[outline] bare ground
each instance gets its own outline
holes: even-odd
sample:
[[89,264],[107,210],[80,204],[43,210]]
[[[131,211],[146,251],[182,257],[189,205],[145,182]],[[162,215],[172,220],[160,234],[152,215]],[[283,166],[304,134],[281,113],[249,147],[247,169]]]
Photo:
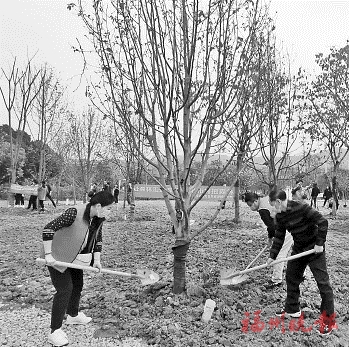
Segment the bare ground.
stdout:
[[[120,207],[117,212],[114,206],[113,218],[104,224],[103,241],[103,266],[123,271],[131,271],[145,267],[153,270],[160,275],[160,281],[152,286],[142,287],[139,280],[107,275],[100,276],[86,274],[81,307],[94,318],[94,337],[104,337],[116,343],[131,337],[146,345],[167,346],[322,346],[348,347],[349,337],[349,208],[339,207],[337,219],[332,219],[328,209],[320,207],[320,211],[328,218],[330,226],[327,241],[327,256],[329,272],[335,295],[335,303],[339,330],[326,338],[320,337],[315,330],[319,315],[320,297],[314,280],[309,272],[302,286],[301,305],[305,312],[304,331],[307,327],[309,332],[303,332],[296,320],[284,322],[277,327],[272,327],[270,323],[276,309],[282,307],[285,296],[285,287],[267,291],[264,284],[270,277],[270,269],[265,269],[251,273],[249,280],[238,286],[223,287],[219,283],[219,269],[226,268],[244,269],[266,243],[267,235],[257,214],[250,211],[242,203],[241,210],[242,223],[236,224],[232,222],[234,211],[229,202],[211,227],[191,243],[187,259],[187,294],[178,296],[172,294],[172,274],[173,258],[171,250],[174,241],[167,211],[162,201],[139,201],[136,207],[136,220],[132,222],[123,220],[124,212]],[[1,310],[5,313],[15,309],[38,307],[49,315],[53,291],[46,269],[35,264],[41,243],[41,231],[44,225],[64,210],[66,205],[42,214],[35,213],[19,208],[0,208],[0,289],[2,305]],[[199,227],[214,211],[217,204],[206,202],[200,204],[191,217],[195,221],[193,228]],[[217,305],[209,324],[201,322],[204,303],[207,298],[215,300]],[[265,263],[268,256],[267,252],[259,259],[259,264]],[[84,344],[72,344],[80,347]]]

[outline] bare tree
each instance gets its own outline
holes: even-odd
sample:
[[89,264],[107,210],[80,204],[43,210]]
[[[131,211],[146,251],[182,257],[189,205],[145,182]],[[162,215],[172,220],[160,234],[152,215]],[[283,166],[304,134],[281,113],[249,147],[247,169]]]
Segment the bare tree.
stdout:
[[349,45],[340,49],[332,48],[330,54],[326,57],[321,53],[316,56],[316,62],[321,67],[321,72],[314,81],[305,84],[306,99],[303,106],[307,113],[307,117],[305,120],[305,127],[310,136],[323,143],[324,147],[328,152],[333,166],[332,175],[328,183],[331,185],[335,201],[332,212],[335,217],[336,213],[336,207],[338,203],[337,178],[337,173],[340,165],[347,156],[349,152],[349,144],[348,140],[349,128]]
[[[25,67],[20,73],[16,65],[16,60],[15,58],[12,66],[11,73],[7,76],[3,69],[3,72],[8,83],[7,94],[7,101],[6,101],[4,89],[1,87],[1,93],[7,109],[9,122],[10,134],[11,166],[10,170],[11,174],[10,182],[15,182],[16,178],[16,173],[19,154],[25,129],[28,124],[28,117],[32,109],[35,100],[41,88],[36,88],[35,83],[41,70],[36,70],[33,68],[32,59],[28,59]],[[12,110],[17,118],[18,123],[18,127],[15,146],[13,146],[12,128],[13,118]]]
[[98,159],[103,146],[102,144],[103,124],[91,107],[80,118],[72,113],[69,114],[68,121],[71,141],[70,142],[75,152],[75,158],[73,155],[72,160],[77,161],[80,169],[80,174],[82,181],[82,185],[86,194],[84,196],[84,200],[85,202],[87,191],[88,193],[92,180],[96,174],[94,171]]
[[[256,171],[260,179],[270,190],[279,184],[279,180],[284,180],[290,176],[294,168],[305,162],[312,152],[312,143],[311,139],[304,147],[305,142],[299,142],[302,131],[300,113],[297,96],[298,92],[298,79],[291,75],[289,60],[281,55],[278,51],[275,43],[274,28],[274,24],[272,20],[258,38],[258,54],[256,58],[256,67],[259,72],[256,78],[257,82],[257,92],[253,101],[253,106],[259,118],[260,127],[254,140],[254,159],[251,160],[251,165]],[[295,153],[298,153],[298,158],[294,160]],[[261,157],[262,161],[256,160]],[[303,150],[300,155],[301,148]]]
[[45,153],[50,141],[58,136],[62,128],[62,123],[59,118],[66,112],[66,106],[63,99],[64,90],[54,73],[53,69],[46,65],[41,69],[39,85],[40,92],[38,95],[36,102],[37,107],[36,108],[38,118],[37,122],[39,130],[38,133],[38,139],[40,143],[39,181],[45,177],[46,167]]
[[[185,259],[191,240],[209,225],[191,233],[189,220],[192,210],[202,198],[206,191],[199,193],[207,168],[208,159],[223,149],[227,140],[223,132],[241,103],[239,89],[245,81],[251,55],[251,43],[264,20],[260,12],[259,2],[243,1],[215,1],[201,2],[197,0],[172,2],[164,0],[115,2],[94,1],[92,13],[79,2],[79,14],[84,21],[100,61],[104,103],[112,103],[115,112],[106,116],[117,120],[133,147],[148,165],[152,166],[157,172],[156,179],[161,188],[166,206],[175,229],[174,260],[174,293],[181,293],[185,288]],[[137,141],[141,132],[145,139],[144,146],[152,151],[156,160],[152,160],[140,151]],[[200,173],[194,183],[191,177],[191,169],[196,159],[200,161]],[[214,179],[222,173],[239,153],[239,148],[232,148],[230,159]],[[127,112],[119,105],[128,97],[133,112]],[[223,200],[209,222],[214,219],[223,205]],[[227,196],[233,187],[227,188]]]
[[[5,87],[0,85],[0,90],[8,115],[9,130],[10,142],[10,162],[11,172],[14,167],[13,147],[12,126],[12,112],[14,105],[15,99],[16,97],[17,87],[20,81],[19,73],[18,68],[16,65],[16,57],[13,62],[11,70],[9,74],[6,73],[2,67],[2,73],[5,78],[7,82],[7,86]],[[13,178],[13,174],[11,174],[10,179],[14,182]]]

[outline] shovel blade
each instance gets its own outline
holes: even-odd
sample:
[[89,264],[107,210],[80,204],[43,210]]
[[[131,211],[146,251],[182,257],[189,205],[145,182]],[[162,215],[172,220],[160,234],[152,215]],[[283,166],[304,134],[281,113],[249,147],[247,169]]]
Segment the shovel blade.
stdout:
[[152,270],[144,269],[137,269],[136,272],[137,272],[137,276],[140,280],[142,285],[148,285],[153,284],[159,281],[159,275],[153,271]]
[[245,274],[244,275],[236,276],[237,277],[227,278],[221,277],[220,284],[223,285],[237,285],[242,283],[248,280],[249,276]]
[[236,268],[230,268],[226,269],[221,269],[220,272],[220,276],[221,280],[223,280],[228,278],[229,280],[229,278],[232,274],[236,272]]

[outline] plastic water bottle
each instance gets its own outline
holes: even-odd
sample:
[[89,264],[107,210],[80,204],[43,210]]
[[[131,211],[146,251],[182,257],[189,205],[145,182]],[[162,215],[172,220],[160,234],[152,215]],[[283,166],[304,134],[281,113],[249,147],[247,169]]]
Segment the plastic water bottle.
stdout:
[[203,315],[202,313],[202,318],[201,318],[203,322],[207,323],[211,318],[213,312],[216,305],[215,301],[211,300],[212,299],[207,299],[205,303],[204,310]]

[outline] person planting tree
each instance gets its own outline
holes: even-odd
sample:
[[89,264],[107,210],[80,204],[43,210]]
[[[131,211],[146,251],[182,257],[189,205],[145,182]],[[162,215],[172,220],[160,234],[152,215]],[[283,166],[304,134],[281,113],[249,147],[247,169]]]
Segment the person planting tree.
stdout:
[[64,316],[67,312],[67,317],[66,324],[87,324],[93,319],[86,316],[83,312],[79,312],[79,305],[81,293],[83,286],[83,270],[54,265],[56,261],[66,262],[83,265],[88,265],[92,264],[94,268],[102,269],[100,257],[102,246],[102,227],[107,211],[106,207],[114,202],[114,198],[112,194],[107,191],[101,191],[92,196],[90,202],[79,208],[69,208],[59,217],[49,223],[44,227],[43,234],[43,246],[42,257],[45,257],[46,262],[52,282],[56,290],[53,300],[51,315],[51,332],[48,338],[49,343],[55,346],[64,346],[68,344],[68,339],[66,333],[61,329]]
[[[273,217],[275,216],[275,210],[269,203],[269,196],[261,197],[254,193],[246,192],[244,199],[245,201],[252,211],[258,211],[261,218],[267,228],[269,246],[271,246],[273,239],[275,235],[275,226]],[[280,263],[273,266],[272,278],[266,286],[267,289],[271,289],[282,285],[282,280],[284,265],[284,263]],[[293,243],[293,240],[291,234],[287,232],[284,241],[277,258],[285,258],[287,255]]]
[[287,265],[286,276],[287,294],[284,308],[275,313],[280,316],[296,318],[302,315],[299,302],[300,292],[299,286],[304,279],[304,272],[308,264],[316,281],[322,300],[320,308],[321,314],[320,325],[318,332],[322,335],[327,335],[337,328],[335,320],[334,303],[333,291],[331,286],[327,269],[325,253],[325,245],[328,228],[328,222],[319,212],[308,205],[297,201],[288,200],[285,191],[281,190],[275,190],[269,193],[270,204],[275,207],[277,212],[275,218],[276,224],[275,235],[267,264],[271,264],[277,257],[283,244],[287,230],[291,233],[294,241],[292,255],[298,254],[306,251],[314,249],[314,253],[295,259],[289,261]]

